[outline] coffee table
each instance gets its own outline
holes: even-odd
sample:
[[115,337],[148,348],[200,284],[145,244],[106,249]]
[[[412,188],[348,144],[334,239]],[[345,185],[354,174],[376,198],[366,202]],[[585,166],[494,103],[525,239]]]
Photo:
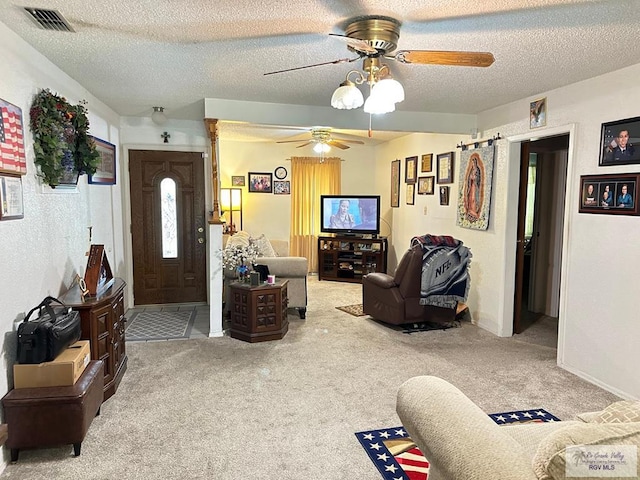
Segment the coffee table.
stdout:
[[245,283],[231,283],[231,320],[230,337],[252,343],[266,341],[282,339],[288,330],[287,305],[288,305],[287,290],[288,279],[271,284],[262,284],[258,286],[251,286]]

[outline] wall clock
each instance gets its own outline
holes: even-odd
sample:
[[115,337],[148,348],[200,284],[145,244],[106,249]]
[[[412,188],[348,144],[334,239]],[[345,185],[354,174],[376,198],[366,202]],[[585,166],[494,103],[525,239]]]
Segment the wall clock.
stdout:
[[274,173],[276,178],[280,180],[282,180],[287,177],[287,171],[285,167],[284,166],[280,166],[276,168]]

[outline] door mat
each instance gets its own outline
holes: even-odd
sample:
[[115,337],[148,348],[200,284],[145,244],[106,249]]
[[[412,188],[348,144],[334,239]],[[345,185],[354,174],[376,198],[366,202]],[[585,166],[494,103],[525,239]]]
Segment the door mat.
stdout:
[[135,313],[132,317],[128,319],[125,335],[126,341],[139,341],[176,339],[189,338],[196,314],[196,309],[191,310],[175,311],[152,311]]
[[[358,440],[382,476],[383,480],[429,480],[429,462],[417,447],[404,428],[400,426],[391,428],[359,432],[355,433]],[[532,409],[534,410],[515,411],[489,414],[490,418],[499,424],[556,422],[561,420],[543,409]]]
[[354,316],[365,316],[365,313],[363,311],[363,305],[361,304],[358,304],[354,305],[340,306],[334,307],[337,309],[345,312],[350,314]]

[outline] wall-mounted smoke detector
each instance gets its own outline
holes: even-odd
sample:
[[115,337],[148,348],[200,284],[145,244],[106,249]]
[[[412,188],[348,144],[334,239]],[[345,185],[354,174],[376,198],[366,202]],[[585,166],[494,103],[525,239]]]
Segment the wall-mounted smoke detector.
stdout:
[[68,32],[74,32],[74,30],[62,15],[58,11],[54,10],[40,9],[36,8],[24,7],[24,9],[32,20],[41,28],[46,30]]

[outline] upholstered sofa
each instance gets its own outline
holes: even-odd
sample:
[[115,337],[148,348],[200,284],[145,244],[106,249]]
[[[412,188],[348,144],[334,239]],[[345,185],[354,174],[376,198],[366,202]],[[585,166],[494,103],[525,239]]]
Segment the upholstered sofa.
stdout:
[[[556,480],[566,478],[566,463],[576,462],[575,451],[569,447],[586,444],[591,449],[609,445],[624,446],[636,452],[635,470],[630,478],[640,478],[637,464],[640,460],[640,401],[623,401],[614,403],[602,411],[580,414],[573,420],[557,422],[498,425],[457,388],[444,380],[433,376],[419,376],[406,381],[398,391],[396,409],[404,427],[430,464],[429,480]],[[601,447],[608,453],[612,450],[608,447]]]
[[[289,243],[285,240],[275,240],[267,239],[263,234],[252,238],[248,233],[240,231],[231,237],[224,239],[225,247],[230,242],[241,242],[245,239],[258,247],[259,255],[254,263],[268,266],[269,274],[275,275],[277,280],[288,280],[287,290],[288,298],[288,308],[296,308],[301,319],[306,319],[308,260],[304,257],[289,256]],[[235,272],[229,269],[225,269],[225,284],[235,279]],[[225,312],[230,307],[230,289],[225,287]]]

